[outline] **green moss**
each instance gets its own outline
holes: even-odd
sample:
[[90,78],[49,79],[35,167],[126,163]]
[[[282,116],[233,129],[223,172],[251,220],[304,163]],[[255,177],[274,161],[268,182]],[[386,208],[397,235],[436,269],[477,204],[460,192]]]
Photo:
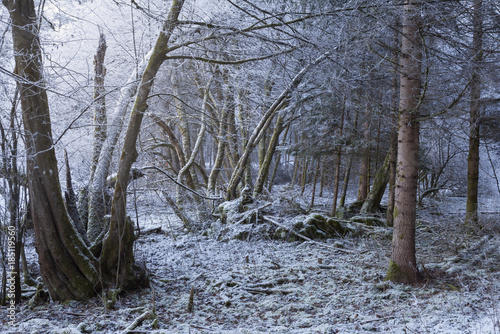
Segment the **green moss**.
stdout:
[[387,274],[385,278],[386,281],[399,281],[399,279],[403,273],[403,272],[400,267],[396,263],[391,260],[390,260]]

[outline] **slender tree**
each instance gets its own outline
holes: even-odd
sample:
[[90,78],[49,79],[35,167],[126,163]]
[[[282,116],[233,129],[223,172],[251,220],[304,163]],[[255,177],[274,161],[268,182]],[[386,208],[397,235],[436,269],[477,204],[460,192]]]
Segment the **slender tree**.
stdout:
[[483,59],[483,12],[482,0],[474,0],[473,9],[473,30],[472,53],[472,71],[470,87],[470,116],[469,121],[470,125],[469,132],[469,147],[467,177],[467,191],[466,214],[466,223],[470,224],[477,222],[478,198],[479,166],[480,130],[480,126],[479,122],[480,118],[481,104],[480,97],[481,99],[481,63]]

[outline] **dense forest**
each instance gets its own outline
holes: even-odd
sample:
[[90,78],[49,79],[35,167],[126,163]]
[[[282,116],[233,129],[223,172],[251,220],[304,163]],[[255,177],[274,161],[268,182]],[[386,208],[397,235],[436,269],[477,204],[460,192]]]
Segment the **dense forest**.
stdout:
[[0,9],[0,136],[1,306],[2,332],[108,333],[359,333],[363,332],[448,333],[500,333],[500,135],[500,4],[493,0],[442,1],[288,0],[112,0],[3,0]]

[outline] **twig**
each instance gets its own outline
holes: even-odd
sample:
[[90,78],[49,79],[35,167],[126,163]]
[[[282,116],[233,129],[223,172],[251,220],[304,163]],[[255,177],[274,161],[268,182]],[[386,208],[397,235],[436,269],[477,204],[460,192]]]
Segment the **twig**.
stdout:
[[123,334],[127,334],[132,332],[133,331],[143,323],[146,319],[150,318],[152,314],[151,313],[148,309],[147,311],[142,314],[142,315],[135,319],[133,323],[128,326],[123,332]]
[[262,217],[267,221],[277,226],[285,229],[289,231],[299,237],[305,240],[314,244],[328,248],[334,250],[350,254],[358,254],[360,253],[356,252],[340,248],[334,247],[330,245],[324,243],[318,242],[308,237],[303,235],[284,225],[279,223],[270,217],[266,216]]
[[224,199],[220,197],[208,197],[199,193],[183,184],[174,179],[175,178],[163,170],[155,166],[147,166],[145,167],[140,168],[143,169],[154,169],[165,175],[165,176],[178,185],[194,194],[199,197],[204,199],[216,201]]

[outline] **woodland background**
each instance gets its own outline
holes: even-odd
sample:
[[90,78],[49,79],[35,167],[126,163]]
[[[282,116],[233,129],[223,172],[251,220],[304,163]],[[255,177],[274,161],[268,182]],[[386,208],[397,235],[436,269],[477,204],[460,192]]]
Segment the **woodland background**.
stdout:
[[[0,11],[1,154],[2,303],[8,303],[8,226],[16,227],[16,297],[20,321],[12,330],[30,330],[54,313],[64,326],[48,321],[47,331],[96,331],[100,328],[65,318],[64,313],[93,314],[104,331],[124,330],[130,322],[147,330],[210,331],[345,332],[378,330],[498,332],[499,214],[499,66],[500,6],[494,1],[267,1],[263,0],[177,1],[4,1]],[[461,306],[461,313],[449,313],[454,323],[439,329],[447,314],[436,315],[429,307],[407,323],[401,314],[412,311],[402,306],[412,293],[419,308],[427,295],[435,306],[448,297]],[[311,292],[316,289],[331,299],[346,288],[355,294],[346,297],[357,309],[337,308]],[[107,311],[129,309],[115,324],[106,317]],[[364,303],[358,298],[367,292],[358,288],[385,294]],[[192,321],[172,321],[172,314],[189,312]],[[373,300],[390,299],[391,312]],[[288,299],[284,296],[311,295],[314,300]],[[327,281],[342,282],[343,288],[321,285]],[[305,278],[307,270],[318,271],[318,279]],[[73,311],[57,307],[71,299]],[[205,304],[200,312],[193,315],[193,304]],[[222,305],[229,310],[224,318],[216,310]],[[250,299],[254,313],[244,315]],[[130,311],[147,299],[147,306]],[[90,302],[97,306],[94,313],[87,308]],[[333,322],[329,320],[334,312],[341,315]],[[300,305],[314,305],[314,312]]]

